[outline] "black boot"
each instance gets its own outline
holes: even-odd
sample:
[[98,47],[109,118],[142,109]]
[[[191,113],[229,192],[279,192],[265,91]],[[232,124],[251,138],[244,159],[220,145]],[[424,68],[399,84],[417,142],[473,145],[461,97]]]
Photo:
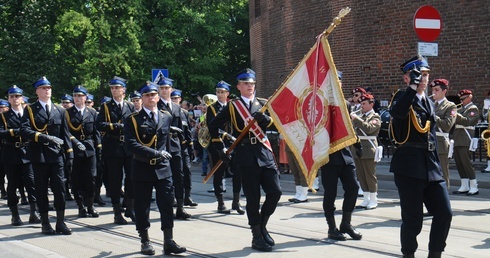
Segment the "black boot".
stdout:
[[40,216],[41,216],[42,232],[44,234],[48,235],[52,235],[56,234],[55,230],[51,227],[49,220],[48,213],[41,213]]
[[191,197],[191,190],[190,188],[186,188],[185,191],[184,205],[187,206],[192,206],[190,207],[198,206],[198,203],[194,202],[191,198],[190,195]]
[[175,218],[178,219],[182,220],[186,220],[190,218],[192,216],[186,212],[183,207],[183,199],[177,199],[177,206]]
[[275,242],[270,235],[267,229],[266,230],[266,226],[268,222],[270,216],[263,216],[265,215],[261,216],[261,231],[264,241],[271,246],[274,246],[275,244]]
[[326,218],[329,229],[328,230],[328,238],[331,239],[335,240],[344,241],[346,240],[345,236],[337,229],[335,220],[334,216],[332,216]]
[[78,217],[80,218],[84,218],[88,217],[86,208],[85,207],[82,200],[81,199],[77,199],[76,201],[78,208]]
[[56,233],[60,233],[64,235],[71,235],[72,233],[72,231],[66,226],[65,221],[65,211],[63,210],[59,211],[56,211],[57,216],[57,220],[55,228],[56,228]]
[[229,214],[231,213],[230,210],[227,209],[224,203],[223,196],[221,195],[222,196],[217,196],[218,205],[217,210],[218,213],[225,214]]
[[96,218],[94,217],[99,217],[99,213],[98,212],[94,207],[94,197],[88,197],[87,200],[87,212],[90,216]]
[[96,187],[94,201],[96,203],[100,206],[105,206],[106,204],[106,202],[101,198],[100,193],[100,188],[98,187]]
[[121,205],[119,204],[113,204],[114,219],[114,223],[117,224],[122,225],[126,225],[127,223],[127,222],[124,218],[121,213],[122,211]]
[[441,254],[442,254],[441,252],[437,252],[429,251],[428,258],[441,258]]
[[155,251],[151,244],[149,239],[148,230],[141,230],[140,229],[139,234],[141,241],[141,253],[147,255],[154,255],[155,253]]
[[254,249],[260,251],[268,252],[272,251],[272,248],[263,238],[260,225],[252,225],[251,228],[253,236],[252,243],[252,249]]
[[11,225],[14,226],[19,226],[23,225],[23,223],[21,219],[19,214],[17,205],[14,205],[16,206],[10,208],[11,214],[12,216],[11,221]]
[[38,214],[37,210],[36,203],[30,203],[30,210],[29,223],[33,224],[37,224],[41,223],[41,220]]
[[346,233],[351,236],[354,240],[359,240],[362,238],[362,234],[352,227],[351,222],[352,212],[343,212],[342,219],[339,230],[340,230],[341,233]]
[[173,239],[173,233],[172,228],[163,229],[164,237],[164,254],[166,255],[175,254],[179,254],[187,251],[185,247],[182,247],[177,244]]
[[132,199],[126,198],[126,208],[124,216],[131,219],[134,223],[135,222],[134,207],[134,199]]
[[238,192],[234,192],[233,195],[232,210],[236,210],[240,215],[242,215],[246,212],[245,211],[240,204],[239,200],[240,196],[240,193]]

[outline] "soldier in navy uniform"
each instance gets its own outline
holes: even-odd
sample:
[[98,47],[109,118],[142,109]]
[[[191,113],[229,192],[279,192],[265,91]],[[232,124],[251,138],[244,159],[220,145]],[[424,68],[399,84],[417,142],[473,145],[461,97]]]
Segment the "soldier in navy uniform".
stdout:
[[413,257],[418,247],[417,236],[421,231],[423,222],[423,209],[424,203],[429,213],[433,215],[429,243],[429,257],[440,257],[444,250],[452,218],[452,213],[445,181],[436,149],[437,145],[436,132],[436,118],[434,104],[427,97],[425,92],[429,79],[429,67],[427,61],[421,56],[416,56],[399,66],[403,73],[403,78],[408,87],[392,104],[390,108],[394,137],[398,147],[395,151],[391,162],[390,171],[394,173],[394,180],[398,190],[402,216],[401,235],[401,251],[404,257]]
[[[71,196],[70,190],[72,183],[71,177],[73,165],[73,159],[69,159],[65,156],[64,165],[64,171],[66,179],[65,188],[66,186],[66,193],[65,197],[67,201],[72,201],[75,199]],[[61,99],[61,104],[64,109],[68,109],[72,107],[73,107],[74,103],[73,104],[74,101],[72,96],[68,94],[64,94]]]
[[[228,122],[233,128],[233,135],[237,138],[247,125],[242,116],[246,118],[252,116],[256,121],[247,135],[237,146],[234,150],[235,157],[234,161],[242,180],[243,189],[247,200],[246,210],[249,224],[252,230],[253,237],[252,242],[252,248],[261,251],[271,251],[275,242],[268,233],[266,226],[270,217],[274,212],[282,193],[279,181],[279,172],[275,162],[270,144],[265,136],[266,128],[272,125],[273,121],[269,116],[259,111],[265,105],[266,99],[255,98],[255,72],[250,69],[246,69],[237,75],[237,87],[241,94],[241,98],[233,100],[223,109],[217,115],[208,125],[213,145],[222,161],[226,163],[232,159],[226,153],[226,149],[218,131]],[[266,194],[264,202],[260,208],[261,188]],[[257,134],[251,133],[253,129]]]
[[[29,141],[29,158],[32,164],[34,174],[37,203],[41,217],[42,229],[42,233],[50,235],[61,233],[66,235],[70,235],[71,231],[66,225],[64,221],[65,215],[65,193],[66,195],[63,155],[65,152],[67,159],[72,159],[73,155],[72,144],[70,140],[70,135],[65,118],[65,109],[52,103],[51,98],[51,84],[44,76],[33,84],[38,100],[24,109],[24,114],[22,118],[21,135],[22,138]],[[55,230],[54,231],[49,222],[48,211],[49,207],[48,200],[48,183],[54,195],[54,208],[56,209],[57,219]],[[76,148],[83,148],[83,145]]]
[[1,113],[0,130],[0,137],[2,141],[2,145],[1,162],[5,169],[7,175],[8,181],[7,191],[8,197],[7,203],[12,215],[11,224],[14,226],[24,225],[20,217],[17,205],[19,201],[15,190],[19,187],[23,188],[25,186],[28,196],[28,200],[30,207],[29,223],[40,223],[41,221],[37,213],[36,202],[36,197],[34,185],[34,176],[27,152],[27,142],[20,137],[21,119],[24,112],[22,105],[23,90],[14,85],[7,90],[8,98],[11,107],[9,111]]
[[124,198],[126,206],[125,216],[130,218],[135,221],[133,209],[134,202],[133,197],[133,190],[131,181],[132,161],[131,156],[124,145],[125,138],[123,132],[125,119],[134,111],[134,105],[124,99],[126,88],[126,80],[116,76],[109,83],[112,95],[111,99],[101,105],[99,113],[96,119],[96,127],[99,132],[104,133],[102,144],[102,156],[105,164],[104,168],[106,169],[108,185],[108,190],[110,193],[114,216],[114,223],[123,225],[128,223],[121,214],[122,210],[120,198],[123,176],[124,178]]
[[184,178],[182,154],[181,153],[182,147],[180,142],[184,140],[183,125],[183,119],[181,113],[181,107],[171,101],[171,93],[173,89],[173,79],[163,77],[158,81],[160,98],[157,109],[169,112],[172,116],[171,130],[170,135],[170,148],[169,150],[172,156],[170,161],[172,173],[173,182],[175,190],[175,196],[177,204],[177,207],[175,215],[177,219],[186,220],[192,216],[186,212],[184,208]]
[[[85,106],[87,95],[87,90],[82,86],[77,86],[73,91],[74,105],[66,111],[66,118],[72,138],[71,139],[73,144],[84,144],[85,150],[74,149],[74,155],[72,173],[72,189],[78,208],[78,217],[98,217],[99,213],[95,210],[94,206],[96,167],[96,150],[102,147],[99,133],[95,127],[95,122],[97,114],[95,109]],[[86,202],[86,208],[84,204]]]
[[134,92],[130,94],[130,99],[132,103],[133,103],[135,107],[135,111],[139,111],[138,112],[142,109],[142,98],[141,94],[137,91],[134,91]]
[[[194,202],[191,197],[192,182],[191,179],[191,161],[190,154],[193,150],[193,145],[189,115],[187,110],[181,107],[181,113],[183,134],[183,138],[184,138],[181,142],[181,152],[183,164],[183,171],[184,201],[184,205],[193,207],[198,205],[198,203]],[[171,93],[171,100],[176,104],[180,105],[182,98],[182,91],[177,89],[173,89]]]
[[151,203],[152,191],[154,187],[156,191],[156,200],[160,216],[161,226],[164,236],[164,252],[166,255],[171,254],[178,254],[186,251],[186,248],[178,245],[173,239],[173,228],[174,224],[172,202],[173,204],[174,195],[171,166],[169,161],[172,157],[169,151],[170,128],[172,120],[171,114],[166,111],[162,111],[158,109],[157,104],[159,99],[158,94],[158,87],[153,83],[149,82],[140,88],[140,93],[142,94],[143,108],[141,111],[133,113],[126,121],[127,126],[123,129],[127,140],[126,143],[127,148],[133,155],[133,172],[132,177],[135,190],[135,205],[136,227],[140,237],[141,243],[141,253],[147,255],[152,255],[156,253],[150,243],[148,229],[150,227],[149,214]]

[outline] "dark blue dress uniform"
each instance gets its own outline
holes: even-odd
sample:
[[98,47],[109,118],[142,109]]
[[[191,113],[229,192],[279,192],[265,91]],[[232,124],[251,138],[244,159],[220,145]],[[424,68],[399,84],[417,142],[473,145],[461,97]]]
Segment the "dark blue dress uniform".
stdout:
[[[96,170],[96,151],[102,147],[99,133],[96,129],[95,124],[97,113],[95,109],[85,106],[83,110],[79,110],[75,105],[66,110],[66,118],[72,138],[73,144],[80,143],[86,147],[84,151],[74,148],[74,155],[72,171],[72,190],[79,209],[78,217],[87,217],[87,215],[94,217],[99,217],[98,212],[94,209],[94,205]],[[87,90],[81,85],[74,89],[73,94],[87,95]],[[83,206],[85,201],[87,207]]]
[[[152,191],[155,187],[157,204],[160,214],[161,228],[164,233],[164,250],[167,255],[169,252],[176,253],[184,252],[186,249],[179,246],[172,241],[172,232],[174,224],[173,211],[174,188],[173,187],[171,166],[169,160],[170,156],[162,155],[162,151],[167,155],[169,150],[170,128],[172,117],[167,111],[154,111],[153,116],[157,116],[156,122],[150,113],[150,110],[143,108],[143,109],[127,118],[124,133],[126,140],[126,144],[128,151],[132,154],[133,164],[133,169],[132,180],[135,190],[135,206],[136,228],[140,235],[142,244],[142,253],[147,254],[154,254],[154,250],[149,243],[148,228],[150,227],[149,215],[151,203]],[[157,87],[152,85],[147,86],[143,86],[140,90],[142,94],[157,92]]]
[[[10,109],[10,110],[0,114],[1,118],[0,123],[0,138],[2,143],[1,162],[5,170],[8,179],[7,194],[7,202],[12,214],[12,225],[18,226],[23,224],[19,216],[17,204],[18,204],[18,197],[16,192],[17,188],[25,186],[28,194],[28,198],[30,206],[30,212],[29,223],[40,223],[40,219],[36,212],[36,197],[34,183],[34,175],[27,152],[28,152],[27,146],[28,142],[24,140],[20,135],[21,121],[21,113]],[[19,88],[15,86],[8,89],[8,96],[15,95],[22,97],[23,91]]]
[[[117,103],[113,98],[111,100],[102,104],[96,119],[96,127],[99,132],[104,135],[102,142],[102,156],[104,160],[108,183],[109,185],[108,189],[110,193],[114,214],[114,220],[116,224],[126,224],[127,222],[121,215],[120,197],[123,177],[124,177],[124,198],[126,202],[126,208],[125,216],[133,219],[133,192],[131,180],[132,159],[130,154],[127,150],[124,145],[125,138],[123,132],[124,125],[125,120],[130,114],[134,112],[134,105],[127,101],[123,100],[121,105]],[[126,87],[124,79],[117,77],[110,81],[110,86],[121,86]]]
[[[233,161],[238,168],[238,172],[241,176],[243,189],[247,202],[246,209],[249,225],[251,226],[253,235],[252,248],[263,251],[270,251],[274,241],[269,235],[265,227],[270,217],[274,212],[281,196],[282,192],[279,182],[279,173],[272,151],[267,148],[257,140],[250,131],[245,138],[244,137],[234,150],[234,157]],[[214,119],[209,122],[208,127],[215,149],[222,150],[225,146],[220,138],[219,131],[225,124],[230,123],[233,129],[233,136],[238,137],[245,127],[245,123],[233,104],[236,101],[241,101],[246,106],[250,106],[241,98],[229,102],[226,107],[219,112]],[[266,99],[253,98],[251,102],[250,114],[257,112],[266,104]],[[238,81],[255,82],[255,74],[250,68],[237,76]],[[264,134],[267,127],[272,124],[272,120],[268,115],[264,115],[262,122],[258,123]],[[266,195],[265,200],[260,207],[261,190],[261,186]]]
[[[73,159],[73,153],[69,130],[65,118],[65,109],[51,103],[47,111],[39,100],[34,103],[25,107],[22,119],[21,134],[22,139],[29,141],[29,158],[33,167],[38,208],[41,215],[42,225],[42,232],[46,234],[54,234],[55,232],[49,224],[48,212],[49,208],[48,195],[48,183],[51,188],[54,196],[54,207],[57,212],[57,216],[56,231],[64,234],[71,234],[71,230],[67,228],[64,222],[65,202],[65,182],[63,154],[69,159]],[[34,88],[51,86],[49,81],[44,77],[33,84]]]
[[[184,203],[184,179],[182,149],[181,143],[184,139],[183,128],[183,119],[180,105],[176,104],[171,101],[166,102],[161,98],[157,105],[158,109],[170,113],[172,117],[170,137],[170,142],[169,151],[173,157],[170,161],[175,192],[175,196],[177,203],[176,218],[184,220],[189,218],[192,216],[186,212],[183,207]],[[167,78],[162,78],[158,83],[159,87],[172,87],[173,84],[171,79]]]
[[[436,124],[435,120],[434,105],[430,100],[419,99],[416,95],[417,91],[409,87],[392,103],[390,112],[395,140],[399,144],[392,158],[390,169],[394,174],[395,183],[398,189],[402,214],[401,237],[401,252],[408,257],[412,257],[418,246],[416,238],[421,231],[423,220],[423,204],[433,216],[431,228],[429,247],[430,254],[436,255],[443,251],[445,247],[452,217],[452,213],[446,186],[436,149],[437,142],[435,128]],[[411,71],[412,67],[423,69],[429,67],[423,57],[415,57],[402,65],[402,70],[405,74]]]

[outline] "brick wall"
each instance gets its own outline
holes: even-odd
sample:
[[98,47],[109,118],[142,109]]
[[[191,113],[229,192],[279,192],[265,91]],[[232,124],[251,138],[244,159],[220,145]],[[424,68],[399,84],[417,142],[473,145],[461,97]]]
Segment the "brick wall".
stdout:
[[[350,95],[350,90],[356,86],[372,87],[377,98],[381,100],[389,100],[391,93],[399,88],[404,88],[399,65],[409,58],[417,54],[417,45],[418,39],[413,28],[413,16],[420,6],[428,4],[433,6],[441,13],[443,28],[438,40],[439,56],[427,58],[432,69],[431,79],[445,78],[450,81],[449,95],[456,95],[460,89],[473,89],[476,103],[481,107],[486,94],[490,89],[490,5],[488,1],[466,0],[403,1],[399,0],[361,0],[355,1],[339,0],[335,1],[319,0],[250,0],[251,54],[252,67],[257,73],[257,86],[258,96],[269,97],[281,84],[313,45],[316,36],[324,30],[343,7],[352,7],[351,11],[329,37],[333,57],[338,70],[343,71],[343,85],[346,96]],[[256,14],[257,7],[261,12]]]

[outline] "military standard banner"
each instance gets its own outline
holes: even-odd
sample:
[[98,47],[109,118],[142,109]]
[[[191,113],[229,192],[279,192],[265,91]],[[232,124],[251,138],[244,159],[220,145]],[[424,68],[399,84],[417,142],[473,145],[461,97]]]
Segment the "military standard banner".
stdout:
[[320,167],[329,162],[329,154],[355,143],[356,139],[338,77],[336,68],[331,53],[326,34],[321,34],[317,39],[316,43],[267,103],[267,107],[274,120],[276,126],[285,139],[298,161],[302,171],[305,175],[310,187]]

